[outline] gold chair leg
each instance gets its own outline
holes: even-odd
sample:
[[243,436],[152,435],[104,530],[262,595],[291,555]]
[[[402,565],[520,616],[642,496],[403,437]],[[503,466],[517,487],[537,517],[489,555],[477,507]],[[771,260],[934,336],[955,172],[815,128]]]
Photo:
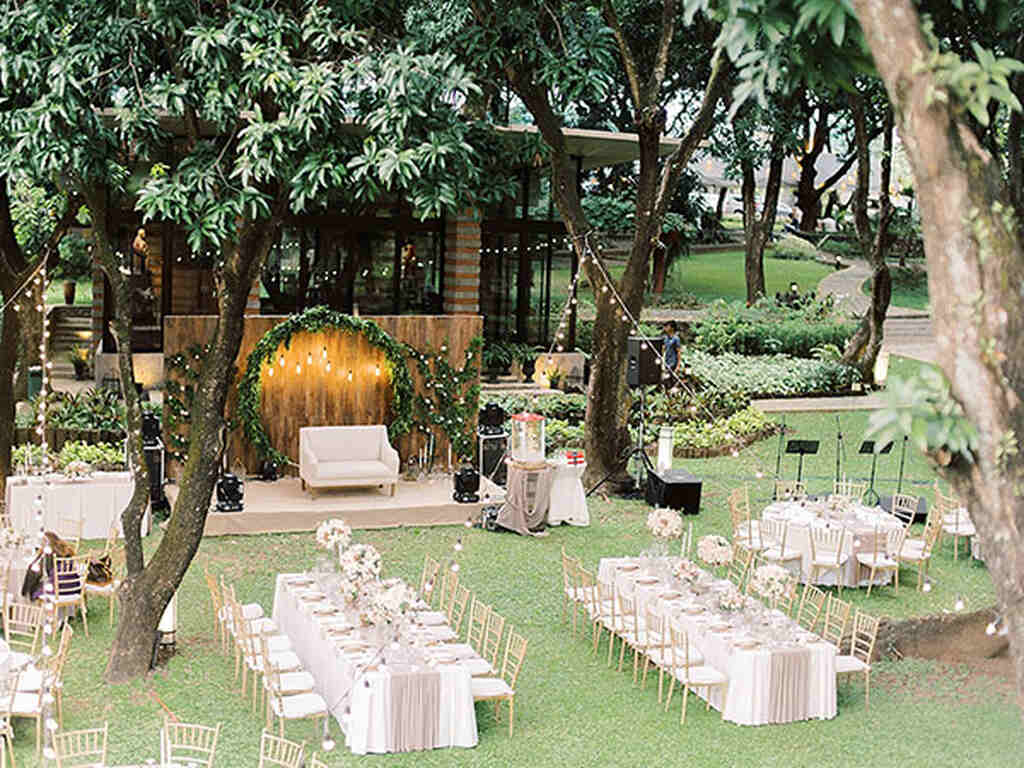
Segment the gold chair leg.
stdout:
[[680,722],[681,726],[685,724],[687,704],[688,700],[689,684],[686,684],[684,687],[683,699],[682,704],[682,712]]
[[512,738],[514,731],[514,696],[509,699],[509,738]]

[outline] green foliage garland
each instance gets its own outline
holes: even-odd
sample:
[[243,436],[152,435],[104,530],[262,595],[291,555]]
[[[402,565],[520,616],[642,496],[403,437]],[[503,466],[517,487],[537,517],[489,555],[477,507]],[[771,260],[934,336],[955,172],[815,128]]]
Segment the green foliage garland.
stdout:
[[393,338],[371,320],[344,314],[323,306],[316,306],[286,320],[270,329],[260,340],[249,355],[247,367],[239,386],[238,401],[238,416],[247,438],[264,456],[283,465],[293,462],[272,445],[261,418],[261,370],[268,360],[272,363],[274,355],[279,347],[289,348],[294,334],[315,333],[328,328],[361,334],[373,345],[385,352],[393,390],[393,418],[389,427],[389,436],[392,440],[410,431],[414,425],[412,414],[414,395],[412,380],[405,362],[406,346]]
[[178,430],[180,426],[188,425],[194,399],[196,383],[199,379],[202,361],[210,351],[209,345],[194,344],[186,352],[171,356],[167,361],[168,368],[178,374],[181,380],[168,376],[165,385],[165,395],[163,420],[167,451],[171,458],[180,463],[186,462],[189,435]]
[[417,425],[421,431],[428,433],[430,426],[439,426],[451,444],[455,457],[465,458],[474,456],[475,438],[473,427],[479,406],[479,366],[483,340],[480,336],[472,339],[466,353],[465,365],[458,369],[448,361],[448,343],[444,343],[437,352],[429,348],[421,351],[407,344],[408,354],[415,363],[429,395],[417,394],[415,398],[415,409]]

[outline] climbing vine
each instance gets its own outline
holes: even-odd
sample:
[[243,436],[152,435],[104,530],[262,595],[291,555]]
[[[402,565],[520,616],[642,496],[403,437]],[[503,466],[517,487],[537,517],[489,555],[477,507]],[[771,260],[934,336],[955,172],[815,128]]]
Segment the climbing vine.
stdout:
[[465,363],[459,368],[449,362],[448,343],[443,343],[437,352],[431,349],[419,350],[407,344],[409,356],[415,363],[424,383],[427,394],[416,394],[415,399],[415,413],[417,425],[421,431],[428,432],[431,426],[439,427],[451,443],[454,456],[461,458],[470,457],[474,454],[475,438],[473,430],[474,418],[479,406],[479,393],[480,355],[483,344],[482,337],[476,337],[471,340],[465,356]]
[[164,415],[164,432],[167,442],[166,449],[170,457],[182,464],[187,458],[188,434],[182,432],[180,428],[188,424],[194,399],[195,387],[200,375],[201,362],[210,351],[209,345],[194,344],[186,352],[173,355],[167,359],[168,370],[177,374],[179,378],[168,376],[165,386]]

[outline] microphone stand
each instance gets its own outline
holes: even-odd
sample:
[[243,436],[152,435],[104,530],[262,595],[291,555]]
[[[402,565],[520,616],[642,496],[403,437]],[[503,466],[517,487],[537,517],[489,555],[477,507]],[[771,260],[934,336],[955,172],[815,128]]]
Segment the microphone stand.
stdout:
[[835,481],[839,482],[841,475],[840,476],[841,464],[841,453],[844,449],[843,438],[841,427],[840,417],[837,413],[835,416],[837,428],[836,466],[835,471]]
[[[781,460],[783,445],[785,434],[785,414],[782,415],[782,427],[779,433],[779,438],[777,448],[777,452],[775,476],[776,480],[781,480]],[[773,501],[777,501],[777,493],[778,485],[773,492]]]

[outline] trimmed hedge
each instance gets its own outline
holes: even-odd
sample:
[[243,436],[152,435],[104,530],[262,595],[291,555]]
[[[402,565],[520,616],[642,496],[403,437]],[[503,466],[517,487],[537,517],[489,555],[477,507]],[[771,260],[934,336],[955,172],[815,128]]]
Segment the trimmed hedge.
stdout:
[[853,384],[860,381],[859,371],[836,362],[795,358],[788,355],[745,356],[729,353],[714,355],[693,348],[684,350],[684,360],[699,387],[741,392],[752,398],[789,397],[844,394],[850,391]]

